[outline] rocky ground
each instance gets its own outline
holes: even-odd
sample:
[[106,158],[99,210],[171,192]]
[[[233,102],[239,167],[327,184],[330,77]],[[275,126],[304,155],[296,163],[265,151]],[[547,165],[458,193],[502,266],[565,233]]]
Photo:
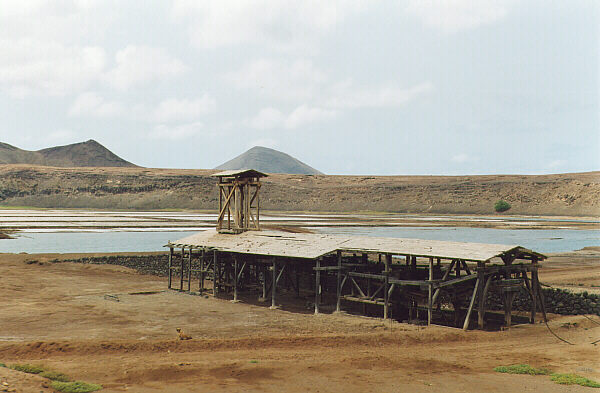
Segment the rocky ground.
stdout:
[[[492,214],[494,203],[501,198],[513,205],[510,214],[600,216],[600,172],[567,174],[527,176],[521,175],[447,176],[343,176],[274,174],[265,179],[261,192],[261,208],[274,210],[299,211],[335,211],[350,212],[363,211],[431,213]],[[64,208],[125,209],[215,209],[218,204],[215,179],[208,176],[215,171],[136,168],[61,168],[15,165],[0,165],[0,205]]]
[[[465,331],[443,327],[424,327],[349,315],[322,314],[317,317],[303,307],[294,307],[283,297],[281,310],[272,310],[252,297],[243,297],[240,303],[165,290],[165,277],[142,274],[128,267],[114,265],[64,262],[59,261],[104,256],[96,255],[0,254],[2,312],[0,316],[0,363],[29,363],[67,374],[74,379],[103,384],[105,392],[209,391],[214,392],[381,392],[400,391],[423,392],[504,392],[508,391],[585,392],[590,388],[556,385],[546,376],[510,375],[493,372],[495,366],[523,363],[600,380],[600,351],[594,342],[600,338],[600,318],[593,315],[565,316],[550,314],[549,327],[572,346],[560,341],[542,324],[517,326],[505,331]],[[541,282],[553,286],[569,283],[586,290],[594,288],[600,276],[598,257],[576,256],[550,259],[540,271]],[[45,379],[0,367],[0,381],[6,389],[21,392],[51,392]],[[193,339],[179,342],[175,330],[179,326]]]

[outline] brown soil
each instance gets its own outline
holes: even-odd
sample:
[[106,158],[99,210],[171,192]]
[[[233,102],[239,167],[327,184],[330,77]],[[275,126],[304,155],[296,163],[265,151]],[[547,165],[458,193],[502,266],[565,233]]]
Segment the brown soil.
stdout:
[[[600,172],[566,174],[526,176],[520,175],[446,176],[345,176],[273,174],[264,179],[264,186],[261,190],[261,208],[274,210],[350,212],[363,211],[429,213],[492,214],[494,203],[501,198],[513,205],[510,214],[600,216]],[[0,165],[0,205],[64,208],[123,209],[216,209],[218,204],[215,179],[209,176],[216,171],[206,170],[154,169],[144,168],[61,168],[19,165]]]
[[[292,304],[285,299],[281,310],[272,310],[249,295],[240,303],[167,291],[165,278],[141,275],[123,267],[49,262],[55,259],[77,258],[84,255],[28,255],[0,254],[0,266],[2,310],[0,314],[0,362],[39,364],[77,379],[104,385],[106,392],[297,392],[381,392],[400,391],[423,392],[503,392],[507,391],[584,392],[590,388],[555,385],[545,376],[523,376],[499,374],[492,371],[495,366],[524,363],[561,372],[574,372],[600,381],[600,350],[590,343],[600,338],[600,321],[594,316],[551,317],[550,328],[575,345],[567,345],[551,335],[543,324],[517,326],[505,332],[468,331],[439,327],[421,327],[357,316],[328,314],[314,315],[300,303]],[[563,280],[588,283],[580,271],[585,270],[588,276],[600,276],[598,260],[577,256],[569,260],[551,259],[541,273],[542,282]],[[43,379],[0,368],[0,380],[20,392],[47,392]],[[176,341],[178,326],[194,338],[188,341]]]

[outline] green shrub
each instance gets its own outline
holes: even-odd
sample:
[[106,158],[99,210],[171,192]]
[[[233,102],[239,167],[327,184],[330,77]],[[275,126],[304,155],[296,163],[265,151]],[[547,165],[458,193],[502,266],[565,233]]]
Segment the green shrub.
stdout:
[[507,202],[503,200],[499,200],[495,203],[494,208],[496,212],[504,212],[510,209],[511,207],[511,205]]
[[28,364],[14,364],[9,367],[10,368],[17,371],[33,374],[39,374],[45,371],[42,367]]
[[79,381],[71,382],[66,382],[54,381],[50,384],[52,388],[58,391],[66,393],[87,393],[96,391],[102,389],[102,386],[97,384],[92,384],[84,382]]
[[70,378],[66,375],[62,373],[58,372],[50,371],[45,371],[39,374],[39,375],[45,378],[55,381],[65,382],[69,382]]
[[494,368],[494,371],[502,373],[517,374],[540,375],[546,375],[550,374],[550,371],[542,368],[538,369],[525,364],[514,364],[516,365],[505,366],[501,366]]
[[600,383],[594,381],[580,376],[575,374],[552,374],[551,380],[559,384],[572,385],[577,384],[585,387],[600,388]]
[[6,364],[0,362],[0,367],[6,368],[7,367]]

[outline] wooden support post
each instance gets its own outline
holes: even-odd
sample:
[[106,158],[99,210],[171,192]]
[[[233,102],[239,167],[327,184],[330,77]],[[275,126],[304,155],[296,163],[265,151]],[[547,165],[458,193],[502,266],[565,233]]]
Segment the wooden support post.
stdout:
[[296,292],[298,299],[300,296],[300,273],[297,265],[295,267],[294,271],[295,275]]
[[455,266],[456,272],[456,276],[458,279],[461,275],[461,262],[460,260],[456,260]]
[[172,270],[173,254],[174,252],[173,247],[170,247],[169,249],[168,264],[168,289],[171,289],[172,287]]
[[184,273],[184,255],[185,249],[183,246],[181,249],[180,272],[180,291],[183,291]]
[[433,257],[429,257],[429,275],[428,296],[428,325],[431,325],[433,317],[433,262]]
[[203,247],[201,251],[200,266],[199,290],[199,293],[202,295],[204,291],[205,277],[205,269],[206,271],[205,262],[205,248]]
[[537,310],[537,296],[536,296],[539,285],[537,270],[537,258],[532,261],[531,282],[531,289],[530,287],[531,295],[531,308],[530,323],[534,324]]
[[314,304],[315,311],[314,309],[315,314],[319,314],[319,307],[321,291],[320,272],[320,263],[321,261],[319,257],[316,261],[315,281],[315,306]]
[[277,308],[276,301],[276,297],[277,277],[277,263],[275,259],[273,259],[272,266],[272,278],[271,293],[271,297],[272,303],[270,308],[272,309],[276,309]]
[[479,291],[479,287],[483,284],[479,277],[478,277],[476,282],[466,315],[465,320],[463,326],[463,330],[467,330],[469,326],[470,320],[471,315],[475,300]]
[[267,293],[267,269],[266,264],[261,264],[262,278],[263,278],[262,287],[262,297],[258,300],[264,302],[266,301]]
[[503,294],[504,302],[505,320],[505,324],[506,328],[510,328],[511,327],[512,311],[512,304],[515,296],[515,292],[507,292]]
[[[455,262],[453,260],[444,274],[442,278],[442,281],[446,281],[448,278],[451,271],[453,267]],[[434,293],[432,301],[432,304],[436,304],[435,303],[440,293],[441,288],[437,288]]]
[[218,264],[218,259],[217,252],[215,249],[213,252],[213,296],[217,297],[218,293],[218,277],[219,273]]
[[233,276],[234,282],[234,293],[233,302],[238,302],[238,257],[234,255],[234,278]]
[[337,251],[337,268],[338,266],[337,273],[337,295],[336,312],[340,313],[341,301],[341,278],[342,270],[341,272],[342,264],[342,255],[341,251]]
[[388,320],[389,312],[389,276],[391,271],[392,255],[386,253],[384,262],[385,264],[385,271],[384,294],[384,303],[383,318]]
[[187,291],[190,292],[191,290],[192,267],[192,249],[190,246],[189,250],[188,261],[187,283]]
[[484,289],[490,284],[487,281],[484,286],[483,284],[485,280],[485,276],[484,263],[478,261],[477,266],[477,274],[478,280],[481,284],[477,287],[478,289],[477,298],[478,296],[478,325],[479,329],[483,329],[484,327],[485,306]]

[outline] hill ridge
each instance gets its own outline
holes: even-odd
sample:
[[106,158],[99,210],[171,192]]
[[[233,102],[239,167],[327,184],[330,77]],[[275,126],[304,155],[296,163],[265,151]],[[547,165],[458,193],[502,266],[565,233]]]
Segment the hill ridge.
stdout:
[[46,148],[35,151],[25,150],[0,141],[0,164],[23,164],[49,166],[64,167],[135,167],[136,165],[123,159],[115,154],[98,142],[92,139],[86,140],[88,141]]
[[253,169],[263,172],[270,173],[303,174],[314,175],[324,174],[294,157],[286,153],[274,149],[261,146],[255,146],[236,157],[216,167],[215,169],[222,170]]

